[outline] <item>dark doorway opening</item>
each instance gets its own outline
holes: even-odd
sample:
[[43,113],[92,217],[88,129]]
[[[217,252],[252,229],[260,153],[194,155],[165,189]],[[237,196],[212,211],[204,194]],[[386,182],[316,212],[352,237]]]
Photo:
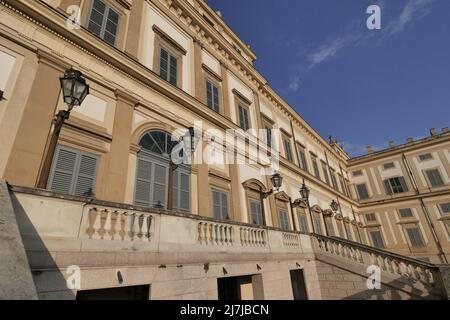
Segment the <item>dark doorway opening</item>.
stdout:
[[150,285],[143,285],[139,286],[133,286],[101,289],[78,291],[76,298],[78,300],[149,300]]
[[303,270],[299,269],[297,270],[290,270],[290,275],[293,293],[294,300],[308,300],[306,286]]
[[254,297],[252,278],[250,274],[249,276],[240,276],[234,277],[218,278],[218,300],[252,300]]

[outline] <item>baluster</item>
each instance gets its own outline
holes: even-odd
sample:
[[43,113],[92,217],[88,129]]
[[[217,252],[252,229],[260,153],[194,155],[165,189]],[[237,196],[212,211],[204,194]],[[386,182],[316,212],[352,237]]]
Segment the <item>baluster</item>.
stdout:
[[226,238],[224,237],[224,233],[223,231],[224,227],[223,225],[219,225],[219,229],[220,243],[221,245],[225,245],[226,243]]
[[106,220],[108,216],[108,211],[105,209],[100,212],[100,225],[98,229],[97,228],[98,238],[96,239],[100,239],[103,240],[105,232],[105,226]]
[[133,239],[133,227],[134,215],[131,213],[127,213],[123,216],[125,216],[125,223],[124,232],[125,230],[124,237],[127,239],[125,240],[132,241]]
[[139,239],[140,227],[139,217],[140,217],[137,213],[133,213],[133,236],[132,241]]
[[197,238],[198,243],[202,244],[202,222],[199,222],[197,226],[198,240]]
[[434,282],[434,276],[432,272],[427,268],[425,271],[427,282],[427,283],[432,284],[434,284],[435,280]]
[[231,225],[229,228],[229,241],[230,239],[229,243],[231,247],[232,246],[234,245],[234,240],[233,238],[234,234],[233,236],[234,229]]
[[125,212],[121,212],[119,216],[118,225],[118,235],[121,241],[122,241],[125,239],[126,233],[126,229],[127,213]]
[[148,216],[147,216],[143,214],[140,217],[140,221],[142,221],[142,224],[140,228],[141,230],[141,236],[140,238],[141,242],[147,240],[148,229],[148,225],[147,222]]
[[119,213],[116,211],[110,213],[110,229],[108,233],[110,237],[111,240],[115,240],[116,229],[118,224],[117,221],[118,221]]
[[100,220],[98,217],[98,212],[96,208],[90,208],[88,214],[88,227],[86,231],[90,240],[96,237],[96,231],[98,227],[99,229],[100,224]]
[[104,240],[110,240],[108,239],[107,239],[111,228],[111,216],[112,212],[108,210],[105,209],[104,211],[106,214],[105,220],[103,226],[103,230],[101,239]]

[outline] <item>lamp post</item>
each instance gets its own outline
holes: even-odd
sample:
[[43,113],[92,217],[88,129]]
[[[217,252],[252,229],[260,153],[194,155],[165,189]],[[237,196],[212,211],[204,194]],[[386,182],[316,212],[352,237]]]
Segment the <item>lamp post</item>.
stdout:
[[273,174],[270,179],[273,187],[272,189],[266,192],[260,191],[261,195],[262,198],[265,199],[269,196],[274,192],[274,188],[277,192],[282,185],[283,177],[277,172]]
[[270,191],[265,192],[260,189],[260,198],[262,215],[263,225],[266,225],[266,221],[265,214],[264,204],[263,200],[269,197],[274,191],[275,188],[277,192],[278,191],[282,184],[283,178],[280,174],[276,172],[271,177],[271,182],[273,187]]
[[313,233],[316,233],[313,219],[310,205],[309,201],[310,189],[306,186],[305,181],[303,178],[303,180],[302,186],[300,190],[301,191],[299,191],[303,201],[304,200],[307,203],[308,211],[310,218],[312,229]]
[[89,87],[81,72],[73,69],[70,69],[65,72],[63,77],[60,78],[61,89],[64,101],[68,106],[68,110],[60,110],[53,121],[54,127],[48,148],[37,184],[38,189],[39,188],[45,189],[47,185],[48,179],[56,148],[60,132],[65,121],[69,119],[70,113],[75,106],[80,106],[89,93]]

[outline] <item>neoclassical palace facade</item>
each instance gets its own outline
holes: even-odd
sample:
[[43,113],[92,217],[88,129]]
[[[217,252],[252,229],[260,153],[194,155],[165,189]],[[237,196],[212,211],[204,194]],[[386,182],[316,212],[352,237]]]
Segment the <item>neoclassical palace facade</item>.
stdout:
[[[204,0],[0,0],[0,178],[6,182],[37,298],[90,299],[103,296],[180,299],[277,299],[378,298],[443,297],[426,285],[440,280],[438,265],[447,265],[450,256],[450,130],[431,130],[429,137],[377,151],[369,150],[367,155],[351,158],[333,138],[325,140],[269,86],[268,81],[252,66],[257,56]],[[61,94],[60,79],[70,67],[81,72],[91,90],[81,105],[74,107],[59,134],[51,166],[44,162],[51,149],[55,114],[68,108]],[[251,140],[261,147],[267,159],[276,160],[276,169],[263,159],[252,160],[249,148],[232,148],[233,160],[239,155],[245,162],[205,161],[204,154],[220,160],[227,158],[222,139],[226,131],[239,132],[247,143]],[[367,292],[365,266],[376,264],[388,275],[380,292]],[[173,149],[190,141],[194,151],[189,163],[175,164],[171,156]],[[79,266],[82,282],[75,288],[67,287],[67,266]],[[420,290],[405,280],[405,274],[426,282]],[[280,187],[273,182],[275,172],[283,179]],[[309,189],[308,198],[299,191]],[[175,140],[173,132],[182,132]]]

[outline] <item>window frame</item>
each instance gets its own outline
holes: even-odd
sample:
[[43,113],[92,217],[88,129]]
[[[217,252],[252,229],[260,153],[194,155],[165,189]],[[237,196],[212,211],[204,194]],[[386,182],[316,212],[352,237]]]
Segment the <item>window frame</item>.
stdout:
[[[422,232],[419,225],[418,224],[414,224],[412,225],[405,225],[403,228],[404,232],[410,246],[414,248],[422,248],[426,246],[424,237],[423,236]],[[409,232],[411,230],[415,230],[413,229],[417,230],[417,235],[420,240],[420,243],[413,242],[411,239],[411,236]]]
[[[86,20],[86,30],[93,34],[104,41],[108,44],[115,47],[118,45],[119,36],[120,36],[122,18],[122,12],[115,7],[106,0],[90,0],[89,9]],[[94,1],[100,1],[106,6],[102,22],[102,26],[100,26],[100,35],[98,35],[94,32],[89,29],[89,25],[91,21],[92,11],[94,7]],[[118,15],[118,20],[116,33],[113,44],[104,39],[104,35],[106,30],[106,26],[108,19],[110,9]]]
[[[229,190],[215,186],[211,186],[211,198],[212,216],[214,219],[222,221],[230,221],[232,220],[232,216],[230,212],[230,194]],[[227,217],[224,219],[215,217],[214,206],[214,192],[220,193],[219,194],[221,212],[223,208],[223,206],[222,199],[223,201],[222,195],[225,194],[227,198]],[[223,212],[220,213],[223,214]]]
[[[77,184],[78,177],[80,176],[80,170],[81,158],[83,155],[89,157],[94,158],[96,162],[93,177],[93,182],[92,191],[94,195],[97,183],[97,178],[99,170],[100,162],[100,156],[96,154],[64,145],[62,144],[58,144],[55,151],[55,154],[52,160],[52,165],[51,165],[49,178],[46,185],[47,189],[52,191],[58,193],[58,191],[54,191],[51,187],[53,183],[55,176],[57,162],[59,158],[60,151],[62,150],[75,153],[76,157],[72,174],[68,195],[77,196],[75,193]],[[85,197],[84,195],[78,195],[78,196]]]
[[[386,194],[389,195],[393,195],[400,194],[404,193],[409,192],[409,187],[404,176],[394,176],[396,177],[392,177],[384,179],[383,182],[385,189]],[[400,184],[401,185],[396,185],[395,188],[396,192],[395,190],[394,192],[394,187],[391,182],[395,179],[398,179]],[[390,188],[388,190],[387,187],[386,182],[388,182]],[[402,188],[402,192],[397,190],[400,186]],[[402,180],[403,178],[404,185],[402,184]],[[403,190],[403,185],[406,188],[404,189]]]
[[292,163],[294,162],[293,151],[292,152],[291,138],[288,134],[283,131],[282,132],[282,138],[284,155],[285,159]]
[[[157,26],[153,24],[154,37],[155,35],[154,44],[153,71],[164,80],[170,84],[182,89],[183,79],[183,58],[188,52],[180,45],[168,35]],[[169,81],[170,77],[170,73],[168,69],[168,79],[162,77],[161,74],[161,50],[167,51],[169,55],[169,61],[171,55],[176,59],[177,63],[177,75],[176,84],[174,84]]]
[[[443,178],[442,173],[440,169],[440,167],[433,167],[435,168],[431,168],[423,169],[423,174],[428,184],[428,187],[431,188],[438,188],[446,186],[445,182]],[[430,173],[432,171],[437,172],[437,174],[441,182],[441,184],[439,185],[433,185],[428,175],[429,171]]]
[[330,182],[330,177],[328,173],[329,168],[326,162],[322,160],[321,159],[322,172],[325,179],[324,182],[328,185],[330,186],[331,180]]
[[[386,249],[386,244],[384,239],[382,230],[379,228],[373,228],[370,230],[368,230],[370,241],[372,246],[376,248],[382,249]],[[382,246],[377,246],[373,238],[373,233],[377,233],[379,234]]]
[[[360,200],[366,200],[370,199],[370,196],[369,191],[367,187],[367,183],[364,182],[364,183],[355,184],[356,193],[357,193],[359,201]],[[360,191],[358,187],[360,186],[364,186],[365,190],[366,194],[367,192],[367,197],[361,197]]]
[[296,142],[297,144],[297,155],[300,169],[301,169],[306,172],[309,172],[307,157],[306,155],[307,151],[305,147],[303,146],[298,142]]
[[313,170],[313,174],[317,179],[321,180],[320,170],[318,164],[318,158],[317,156],[310,152],[311,161]]

